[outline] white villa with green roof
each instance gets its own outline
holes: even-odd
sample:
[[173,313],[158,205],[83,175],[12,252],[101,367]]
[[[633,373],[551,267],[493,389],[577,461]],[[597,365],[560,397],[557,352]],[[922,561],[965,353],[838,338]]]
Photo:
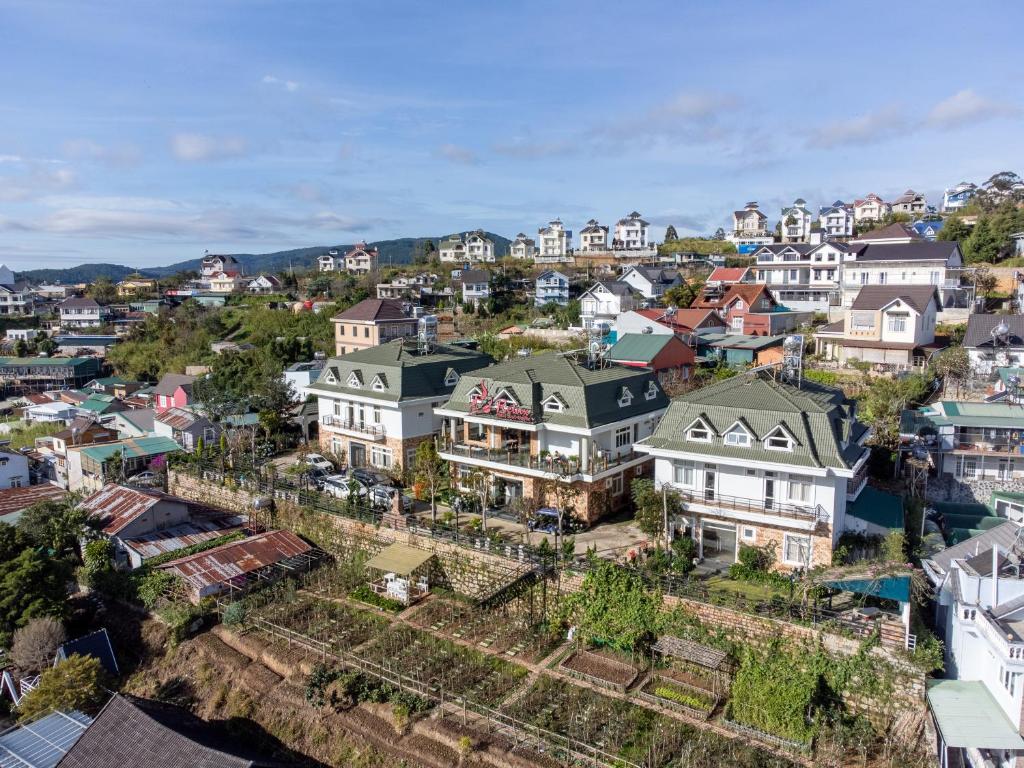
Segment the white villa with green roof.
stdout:
[[489,356],[466,348],[434,344],[422,345],[417,341],[400,339],[328,360],[316,381],[307,386],[307,391],[317,397],[319,412],[319,436],[321,448],[351,467],[369,465],[388,470],[394,469],[396,465],[409,466],[419,444],[439,431],[442,420],[432,410],[445,402],[462,376],[493,363]]
[[872,430],[856,418],[855,405],[840,390],[805,381],[800,387],[777,381],[764,374],[745,374],[699,389],[674,400],[655,433],[635,448],[655,458],[655,482],[681,494],[686,516],[682,523],[692,533],[702,557],[727,565],[735,561],[741,544],[773,548],[777,566],[785,570],[831,564],[833,547],[844,530],[865,528],[846,519],[865,486],[869,450],[864,444]]
[[650,436],[669,403],[652,370],[588,364],[563,354],[547,353],[497,364],[461,378],[447,402],[434,412],[445,419],[440,454],[450,463],[459,488],[468,488],[482,476],[489,485],[490,494],[498,505],[509,505],[524,497],[538,507],[559,504],[551,483],[565,483],[579,491],[572,503],[571,516],[588,524],[629,504],[630,483],[635,477],[650,476],[651,458],[634,452],[634,444]]

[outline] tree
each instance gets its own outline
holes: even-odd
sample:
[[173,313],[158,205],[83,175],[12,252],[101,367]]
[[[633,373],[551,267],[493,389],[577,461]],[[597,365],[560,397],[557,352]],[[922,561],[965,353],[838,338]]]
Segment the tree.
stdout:
[[58,347],[57,343],[52,338],[46,337],[37,343],[36,347],[39,354],[52,355],[57,351]]
[[964,272],[964,279],[975,287],[975,292],[977,296],[983,296],[987,295],[995,290],[998,284],[998,280],[987,265],[980,265]]
[[430,498],[432,523],[436,523],[437,511],[436,497],[438,493],[448,485],[449,473],[447,462],[440,458],[433,440],[426,440],[417,447],[414,460],[414,475],[417,482],[421,483],[429,490]]
[[87,513],[78,506],[76,497],[72,496],[60,501],[45,501],[34,504],[25,511],[17,523],[18,530],[39,547],[45,547],[60,556],[72,553],[77,560],[81,561],[80,545],[81,539],[95,529],[96,521],[90,519]]
[[86,544],[83,554],[83,562],[82,575],[87,585],[94,588],[102,589],[106,586],[111,575],[114,571],[113,563],[114,553],[113,543],[106,539],[96,539]]
[[14,349],[15,357],[22,358],[28,356],[29,348],[27,342],[23,339],[19,339],[15,342]]
[[664,242],[673,241],[678,239],[678,235],[675,227],[671,224],[667,226],[664,238]]
[[678,493],[664,489],[660,492],[656,488],[653,481],[648,479],[634,479],[631,484],[631,494],[635,509],[635,520],[643,533],[653,539],[659,549],[665,533],[665,525],[667,517],[678,513],[682,509]]
[[86,293],[98,303],[103,304],[109,304],[114,302],[118,299],[117,289],[109,277],[98,277],[89,287]]
[[585,577],[579,591],[569,596],[567,603],[570,619],[577,626],[578,632],[585,640],[602,642],[623,650],[634,650],[654,636],[661,603],[661,594],[646,589],[639,575],[606,560],[598,560]]
[[24,697],[18,707],[19,721],[27,721],[47,712],[76,710],[92,714],[101,707],[107,696],[105,687],[106,677],[99,660],[94,657],[75,654],[41,674],[38,686]]
[[947,220],[937,236],[938,240],[951,241],[964,241],[971,235],[971,228],[958,216],[954,216]]
[[922,375],[913,375],[902,379],[882,378],[873,379],[860,400],[864,421],[872,424],[874,431],[871,443],[893,451],[898,447],[900,418],[904,410],[919,403],[929,391],[929,383]]
[[935,375],[943,379],[944,386],[948,387],[950,383],[955,383],[957,398],[959,398],[961,388],[970,377],[972,370],[970,358],[966,349],[960,346],[946,348],[936,356],[932,362],[932,369]]
[[712,237],[713,240],[718,241],[724,241],[726,237],[726,231],[721,227],[717,228]]
[[481,519],[481,531],[486,533],[487,529],[487,517],[488,503],[490,499],[491,485],[493,477],[492,473],[484,468],[478,468],[473,471],[468,479],[468,484],[479,503]]
[[[67,583],[71,576],[72,570],[68,561],[51,557],[33,548],[26,548],[17,553],[3,552],[4,547],[0,545],[0,646],[6,645],[15,630],[26,625],[30,619],[44,616],[63,617],[66,610]],[[21,537],[22,546],[28,542]]]
[[15,631],[9,655],[11,661],[22,677],[38,673],[51,666],[57,650],[67,639],[66,633],[62,622],[50,617],[42,617],[31,620],[23,627]]

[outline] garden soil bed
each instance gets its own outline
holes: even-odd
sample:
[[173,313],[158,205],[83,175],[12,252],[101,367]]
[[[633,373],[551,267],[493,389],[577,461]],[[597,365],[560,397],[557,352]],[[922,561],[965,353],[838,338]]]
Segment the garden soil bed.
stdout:
[[688,671],[674,668],[657,669],[657,676],[667,679],[667,680],[684,684],[705,691],[710,694],[717,695],[714,689],[714,683],[711,679],[693,673]]
[[[689,716],[699,720],[708,720],[718,705],[718,698],[701,688],[696,687],[657,675],[652,675],[645,682],[639,692],[641,698],[656,704],[680,711]],[[659,687],[669,688],[694,699],[692,705],[656,693]],[[697,706],[698,702],[706,702],[706,707]]]
[[560,667],[569,673],[622,692],[629,688],[635,681],[639,673],[638,669],[626,663],[595,652],[584,650],[579,650],[574,652],[561,662]]

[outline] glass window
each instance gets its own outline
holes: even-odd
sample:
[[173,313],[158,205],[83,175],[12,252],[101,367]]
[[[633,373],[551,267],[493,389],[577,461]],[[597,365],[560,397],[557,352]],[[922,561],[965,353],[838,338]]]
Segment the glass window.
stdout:
[[345,326],[343,325],[339,325],[338,328],[338,335],[340,336],[344,336],[345,334]]
[[875,322],[875,317],[873,312],[861,311],[851,312],[851,324],[853,329],[858,330],[869,330],[874,328]]
[[475,423],[469,423],[468,428],[469,440],[480,441],[485,438],[485,427],[483,424]]
[[790,476],[789,481],[789,497],[791,501],[805,503],[810,502],[812,485],[810,478],[801,476]]
[[749,433],[741,426],[737,424],[725,434],[725,443],[729,445],[746,447],[749,446],[751,441]]
[[630,443],[631,435],[631,427],[624,427],[616,430],[615,435],[615,447],[622,447]]
[[375,446],[371,448],[371,463],[375,466],[386,469],[391,467],[392,463],[392,452],[390,448]]
[[895,314],[888,317],[888,330],[891,332],[897,332],[901,333],[906,331],[906,326],[907,316],[903,314]]
[[618,496],[622,495],[624,488],[623,475],[619,474],[612,478],[612,491],[613,495]]
[[689,430],[687,438],[692,441],[698,441],[709,442],[711,438],[710,432],[703,424],[697,424]]
[[786,563],[806,566],[810,564],[811,546],[810,538],[805,536],[800,536],[789,534],[784,534],[783,559]]
[[695,473],[693,462],[682,462],[674,465],[674,483],[691,488],[694,485]]

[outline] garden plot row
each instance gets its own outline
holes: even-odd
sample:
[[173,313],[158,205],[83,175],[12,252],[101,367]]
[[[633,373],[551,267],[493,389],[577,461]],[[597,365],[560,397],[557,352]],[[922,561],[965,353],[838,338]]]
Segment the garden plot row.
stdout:
[[539,661],[554,649],[561,641],[560,636],[531,625],[527,612],[514,610],[499,613],[473,607],[454,600],[434,599],[427,602],[409,618],[412,623],[434,634],[473,644],[483,650],[512,660]]
[[462,696],[489,706],[497,705],[515,689],[527,675],[527,670],[523,667],[470,648],[465,647],[406,625],[393,625],[357,651],[356,655],[434,688],[444,691],[447,696]]
[[527,692],[504,710],[512,717],[575,741],[589,744],[629,762],[654,768],[679,765],[741,765],[747,768],[781,768],[792,763],[769,752],[706,730],[691,726],[637,704],[611,697],[543,674]]
[[366,642],[386,629],[389,623],[387,619],[369,610],[362,610],[328,600],[322,600],[303,595],[295,597],[291,602],[285,601],[262,606],[252,614],[302,635],[314,639],[337,651],[349,650]]

